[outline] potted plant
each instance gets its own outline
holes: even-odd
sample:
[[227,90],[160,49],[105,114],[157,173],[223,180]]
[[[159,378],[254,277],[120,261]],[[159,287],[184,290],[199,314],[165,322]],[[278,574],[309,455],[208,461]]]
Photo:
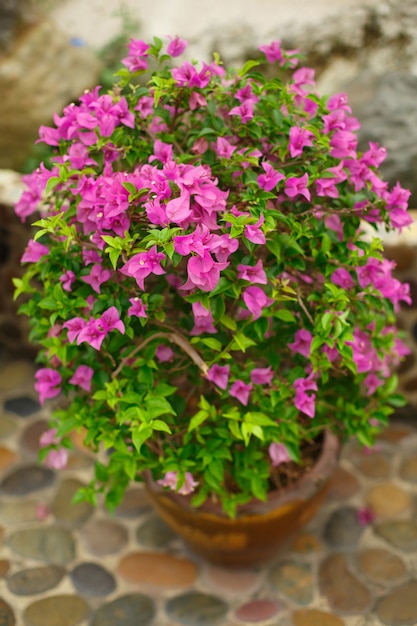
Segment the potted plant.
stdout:
[[[40,139],[55,150],[51,169],[42,166],[25,179],[28,187],[15,209],[22,219],[39,210],[35,234],[24,255],[25,274],[15,281],[17,295],[27,295],[21,309],[32,321],[31,339],[40,346],[35,386],[41,401],[57,397],[50,430],[43,437],[42,459],[58,468],[65,463],[72,431],[83,430],[86,445],[97,453],[94,481],[80,494],[94,503],[101,492],[108,507],[117,507],[129,482],[145,479],[162,514],[202,552],[210,557],[243,562],[233,552],[251,554],[254,559],[268,554],[284,533],[307,521],[317,507],[337,458],[337,442],[352,437],[369,447],[401,398],[396,393],[395,367],[407,351],[394,325],[400,301],[410,303],[409,287],[392,277],[393,264],[383,258],[381,240],[364,238],[361,223],[400,229],[412,222],[406,210],[409,193],[398,184],[390,188],[377,173],[386,151],[373,143],[365,153],[357,152],[357,123],[343,93],[323,98],[314,93],[314,70],[298,66],[298,51],[285,52],[277,41],[259,48],[265,57],[247,62],[237,70],[226,71],[216,54],[212,63],[171,63],[183,51],[187,42],[175,36],[164,51],[161,39],[149,44],[133,39],[112,92],[88,91],[55,118],[55,126],[40,128]],[[266,61],[276,66],[273,78],[266,78],[257,66]],[[262,512],[268,524],[253,530]],[[179,519],[172,512],[180,507]]]

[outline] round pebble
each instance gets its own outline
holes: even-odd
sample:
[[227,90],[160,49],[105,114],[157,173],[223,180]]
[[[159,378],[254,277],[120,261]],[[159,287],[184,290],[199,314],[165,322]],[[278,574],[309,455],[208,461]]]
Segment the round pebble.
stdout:
[[144,546],[152,548],[159,548],[166,547],[171,542],[177,538],[177,536],[173,530],[167,526],[165,522],[158,516],[152,515],[136,530],[136,539],[138,543]]
[[356,547],[365,528],[359,523],[358,516],[358,511],[353,507],[342,507],[333,513],[328,520],[324,528],[324,538],[328,545],[339,550],[350,551]]
[[153,600],[149,597],[143,594],[137,593],[123,595],[109,603],[103,604],[94,614],[91,622],[91,626],[148,626],[153,621],[156,611]]
[[383,623],[389,626],[404,626],[409,625],[413,626],[417,621],[417,604],[416,600],[417,594],[417,581],[409,581],[392,591],[378,602],[376,609],[376,613]]
[[205,580],[208,586],[214,590],[233,595],[238,595],[243,596],[244,594],[248,595],[254,592],[260,585],[262,580],[260,573],[253,570],[238,569],[234,570],[208,564],[205,569]]
[[357,555],[358,566],[361,572],[370,580],[375,583],[389,586],[397,584],[403,580],[407,573],[406,567],[400,558],[384,549],[374,548],[370,548],[364,550]]
[[344,622],[337,616],[315,609],[305,609],[303,610],[298,610],[293,612],[292,617],[293,626],[344,626]]
[[55,472],[48,468],[32,464],[24,467],[17,468],[6,476],[0,483],[0,489],[3,494],[14,496],[22,496],[50,487],[53,483],[55,479]]
[[0,368],[0,391],[8,391],[26,384],[33,384],[35,370],[32,363],[28,361],[17,360],[11,362]]
[[167,587],[178,588],[190,586],[195,582],[198,572],[196,565],[190,560],[185,558],[181,558],[168,554],[153,552],[137,552],[128,554],[120,560],[118,567],[118,571],[122,578],[128,582],[136,584],[150,584],[159,587]]
[[30,397],[26,396],[22,396],[20,397],[14,398],[7,400],[4,404],[4,409],[8,412],[13,413],[19,417],[25,418],[33,415],[40,410],[41,406],[37,401]]
[[14,613],[11,607],[0,597],[0,622],[1,626],[15,626],[16,622]]
[[356,464],[358,470],[366,477],[378,479],[388,478],[390,474],[390,464],[386,456],[380,453],[374,453],[367,456],[363,456]]
[[349,571],[347,562],[345,556],[337,554],[332,554],[324,559],[319,568],[319,585],[321,593],[326,597],[331,609],[346,615],[363,614],[371,608],[373,601],[370,591]]
[[48,424],[47,420],[42,419],[28,425],[24,431],[21,437],[20,442],[25,451],[33,455],[37,455],[40,448],[39,441],[41,436],[48,428]]
[[399,424],[391,423],[378,437],[379,440],[395,445],[399,444],[405,439],[411,435],[415,434],[415,429],[410,426],[403,424]]
[[392,483],[383,483],[375,486],[368,490],[366,497],[367,504],[379,518],[393,518],[411,510],[412,502],[410,495],[398,486]]
[[169,599],[166,604],[166,611],[169,617],[176,623],[186,626],[223,626],[224,620],[229,608],[227,604],[221,599],[215,596],[195,591],[194,591]]
[[0,412],[0,439],[5,439],[14,433],[17,428],[16,421],[12,418]]
[[296,604],[304,606],[308,604],[312,601],[314,592],[314,584],[311,566],[307,564],[288,560],[278,564],[271,569],[268,578],[271,587],[282,595]]
[[54,565],[50,565],[42,567],[36,567],[25,569],[15,573],[8,578],[7,585],[10,591],[15,594],[22,596],[38,594],[52,589],[57,586],[62,579],[65,573],[64,568]]
[[375,526],[375,530],[376,534],[382,537],[392,546],[407,552],[412,551],[417,549],[417,522],[413,520],[395,520],[391,521],[385,521]]
[[329,493],[328,497],[333,500],[346,499],[350,498],[358,492],[360,486],[358,481],[354,475],[342,467],[338,467],[334,473],[330,483]]
[[94,507],[88,502],[73,503],[73,499],[75,495],[80,488],[85,487],[85,484],[74,478],[68,478],[62,482],[51,504],[51,510],[57,521],[74,526],[78,526],[83,524],[90,518],[94,511]]
[[121,503],[116,509],[115,514],[117,517],[128,518],[134,518],[152,509],[152,505],[146,492],[145,489],[137,488],[132,488],[127,490]]
[[89,596],[107,596],[115,590],[116,586],[114,577],[105,569],[102,566],[95,563],[81,563],[74,568],[70,574],[71,579],[75,589],[82,595]]
[[17,461],[18,455],[12,450],[4,446],[0,446],[0,473],[7,469]]
[[75,557],[75,546],[73,537],[70,531],[61,527],[48,526],[48,527],[24,529],[16,531],[9,536],[7,543],[14,552],[24,557],[45,561],[52,564],[61,565],[65,565],[71,562]]
[[93,459],[87,455],[74,452],[70,452],[65,468],[62,469],[65,471],[78,470],[90,468],[93,463]]
[[51,596],[43,598],[32,603],[26,608],[23,614],[25,626],[76,626],[82,621],[87,619],[90,613],[90,609],[85,600],[75,595],[65,595],[61,595]]
[[255,623],[264,622],[271,619],[277,615],[279,611],[279,606],[277,602],[266,599],[258,599],[245,603],[236,610],[235,615],[237,619],[247,623]]
[[128,539],[128,533],[126,528],[116,521],[105,519],[97,519],[87,524],[81,531],[81,537],[88,551],[95,556],[100,557],[120,552],[127,543]]
[[401,464],[399,472],[402,479],[409,482],[416,483],[417,481],[417,456],[413,456],[403,460]]

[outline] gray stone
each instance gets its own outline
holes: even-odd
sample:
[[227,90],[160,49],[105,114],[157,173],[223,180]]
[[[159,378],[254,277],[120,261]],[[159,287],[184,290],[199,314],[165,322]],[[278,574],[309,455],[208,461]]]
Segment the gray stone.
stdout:
[[90,612],[90,608],[83,598],[73,595],[67,595],[62,594],[43,598],[34,602],[27,606],[23,613],[25,626],[76,626],[88,618]]
[[11,607],[0,597],[0,622],[1,626],[15,626],[16,622],[15,616],[13,611]]
[[414,626],[417,621],[417,604],[416,600],[417,592],[417,581],[413,580],[408,582],[393,590],[383,598],[379,600],[376,609],[376,613],[383,623],[389,626]]
[[90,563],[88,562],[77,565],[70,574],[72,582],[77,592],[84,596],[107,596],[115,590],[116,586],[114,577],[105,569],[101,566],[95,563]]
[[95,556],[100,557],[120,552],[127,543],[128,539],[128,533],[126,528],[119,523],[115,521],[107,519],[97,519],[87,524],[81,531],[80,535],[88,551]]
[[330,546],[339,550],[349,551],[355,549],[365,528],[359,523],[357,510],[352,507],[342,507],[333,513],[328,520],[324,528],[324,539]]
[[56,565],[47,565],[49,566],[29,568],[19,571],[8,577],[7,582],[7,586],[12,593],[23,596],[41,593],[52,589],[57,586],[62,579],[65,573],[64,568]]
[[94,507],[88,502],[73,503],[74,496],[80,488],[86,485],[75,478],[68,478],[63,481],[58,490],[51,504],[51,510],[57,520],[62,523],[77,526],[84,524],[90,518],[94,511]]
[[13,524],[14,523],[19,523],[37,520],[37,504],[35,501],[18,499],[8,500],[2,497],[0,500],[0,519],[4,522]]
[[70,531],[66,529],[54,526],[17,530],[10,535],[7,542],[10,547],[15,553],[25,557],[48,562],[49,563],[59,565],[65,565],[71,562],[75,557],[75,546],[73,537]]
[[22,467],[16,469],[7,475],[0,483],[0,492],[7,495],[14,496],[23,496],[46,488],[51,486],[55,479],[55,472],[48,468],[32,464]]
[[167,546],[171,541],[175,540],[177,536],[174,531],[170,529],[162,519],[159,516],[153,515],[148,518],[145,521],[136,531],[136,540],[141,544],[147,547],[154,548],[161,548]]
[[39,402],[28,396],[23,396],[14,398],[7,400],[4,404],[4,409],[9,412],[16,414],[17,416],[25,418],[31,416],[40,410],[40,406]]
[[310,565],[289,560],[279,563],[271,569],[268,579],[272,588],[294,603],[303,606],[307,605],[312,601],[314,592],[314,582],[312,574],[312,569]]
[[48,424],[47,420],[40,419],[28,425],[25,429],[21,437],[20,441],[21,445],[27,453],[33,455],[37,455],[39,451],[40,447],[39,442],[40,437],[48,428]]
[[385,521],[375,526],[375,533],[386,540],[392,546],[407,552],[417,549],[417,522],[413,520],[395,520],[391,521]]
[[154,601],[149,597],[143,594],[137,593],[132,593],[119,597],[113,601],[102,605],[94,614],[91,621],[91,626],[148,626],[152,622],[156,612]]
[[229,608],[227,604],[221,599],[215,596],[195,591],[192,591],[185,594],[169,599],[166,603],[166,611],[169,617],[176,623],[186,626],[218,626],[222,625]]

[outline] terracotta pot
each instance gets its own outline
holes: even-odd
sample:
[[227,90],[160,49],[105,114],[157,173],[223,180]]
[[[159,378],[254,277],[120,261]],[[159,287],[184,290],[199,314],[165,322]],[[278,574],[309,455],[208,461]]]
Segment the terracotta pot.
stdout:
[[300,481],[283,492],[272,492],[265,503],[255,500],[239,508],[236,519],[230,519],[223,513],[219,504],[211,502],[207,502],[197,509],[190,507],[191,496],[182,496],[172,492],[167,492],[148,476],[146,482],[149,495],[160,515],[194,552],[210,562],[226,566],[243,566],[254,565],[270,559],[281,545],[294,533],[311,520],[327,494],[331,476],[337,465],[340,446],[337,438],[329,432],[325,432],[322,451],[316,464]]

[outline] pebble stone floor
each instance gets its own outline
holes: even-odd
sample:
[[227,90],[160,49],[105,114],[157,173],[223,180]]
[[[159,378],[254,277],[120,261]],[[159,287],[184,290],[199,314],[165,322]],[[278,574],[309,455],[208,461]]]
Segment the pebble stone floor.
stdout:
[[361,450],[352,442],[344,448],[340,467],[334,476],[327,502],[313,523],[294,537],[274,560],[259,569],[226,570],[205,564],[184,549],[183,545],[155,514],[140,486],[132,486],[114,517],[101,508],[95,510],[88,504],[70,504],[75,490],[89,479],[93,461],[78,440],[67,469],[57,472],[37,464],[38,438],[47,425],[48,409],[39,407],[33,389],[33,366],[29,361],[19,360],[0,364],[0,626],[338,626],[417,625],[417,408],[404,413],[402,421],[394,420],[371,453]]

